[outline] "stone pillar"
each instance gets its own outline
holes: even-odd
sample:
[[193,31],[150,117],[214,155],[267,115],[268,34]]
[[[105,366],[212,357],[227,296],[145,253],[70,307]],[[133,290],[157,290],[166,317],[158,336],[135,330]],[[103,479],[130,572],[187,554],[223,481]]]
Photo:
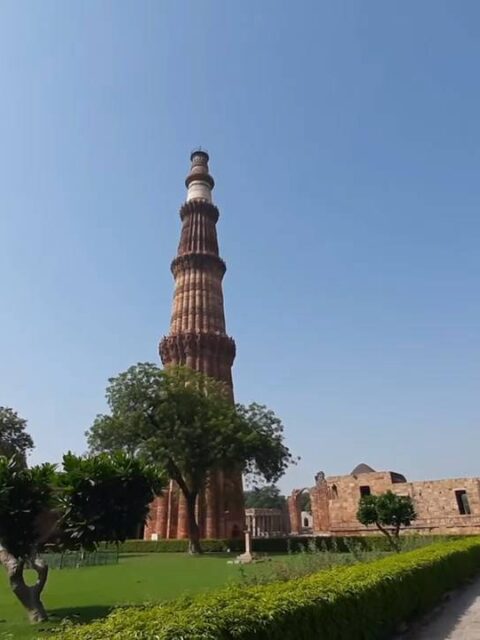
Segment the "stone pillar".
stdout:
[[290,523],[290,529],[292,534],[296,535],[300,534],[302,528],[301,517],[299,502],[299,497],[302,492],[298,490],[294,490],[287,500],[288,504],[288,508]]
[[315,487],[310,491],[313,525],[313,533],[326,533],[330,531],[329,497],[329,489],[323,472],[319,472],[315,477],[316,483]]
[[252,550],[251,541],[251,535],[249,531],[247,530],[245,533],[245,554],[247,554],[251,555]]
[[216,474],[209,476],[205,493],[206,495],[206,508],[205,531],[206,538],[210,539],[214,539],[218,537],[218,530],[217,523],[218,511],[217,496],[218,492],[217,487],[217,483],[218,479]]
[[171,539],[177,537],[178,513],[178,493],[179,491],[178,487],[174,481],[170,481],[167,496],[167,517],[166,538]]
[[166,537],[167,519],[167,496],[163,493],[162,495],[158,496],[156,500],[157,506],[157,510],[155,527],[158,537],[163,539]]
[[226,513],[225,494],[225,484],[222,472],[218,472],[216,489],[217,493],[216,500],[217,507],[216,511],[217,515],[216,527],[217,527],[217,538],[228,538],[229,536],[227,532],[228,528],[227,525],[228,513]]
[[183,493],[179,490],[178,502],[178,506],[177,533],[176,537],[180,539],[188,538],[188,525],[187,504],[186,499]]

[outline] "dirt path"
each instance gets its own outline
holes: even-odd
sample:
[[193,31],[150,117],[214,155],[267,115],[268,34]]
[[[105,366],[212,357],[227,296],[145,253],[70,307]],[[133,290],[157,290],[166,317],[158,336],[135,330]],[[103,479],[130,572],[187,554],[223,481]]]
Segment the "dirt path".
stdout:
[[401,636],[398,640],[480,640],[480,579],[477,579],[474,583],[455,593],[445,606],[424,625],[420,626]]

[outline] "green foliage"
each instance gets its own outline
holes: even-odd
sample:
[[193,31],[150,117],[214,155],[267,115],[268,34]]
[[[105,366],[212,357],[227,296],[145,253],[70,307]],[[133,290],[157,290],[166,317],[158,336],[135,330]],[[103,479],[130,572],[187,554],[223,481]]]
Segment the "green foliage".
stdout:
[[300,496],[299,500],[300,506],[300,511],[309,512],[311,512],[311,497],[309,492],[303,492]]
[[186,367],[172,367],[165,371],[153,364],[141,363],[110,379],[106,394],[112,416],[98,416],[87,436],[90,449],[95,452],[118,450],[134,451],[140,456],[155,460],[164,466],[170,476],[189,491],[196,491],[204,484],[206,472],[218,469],[230,469],[239,465],[247,471],[263,475],[268,481],[277,479],[282,474],[292,458],[283,440],[281,423],[272,412],[259,405],[253,404],[248,407],[232,405],[228,389],[224,384]]
[[153,364],[141,363],[110,379],[106,394],[111,412],[111,416],[98,416],[87,437],[91,451],[127,451],[141,458],[155,461],[165,469],[169,477],[177,482],[186,499],[191,550],[199,552],[199,531],[195,510],[196,499],[206,485],[208,474],[221,470],[237,470],[255,476],[261,476],[270,482],[279,478],[293,458],[283,441],[283,428],[281,422],[272,412],[257,404],[246,407],[232,404],[228,386],[187,367],[170,367],[163,371]]
[[[6,569],[12,591],[27,610],[32,622],[45,621],[47,615],[40,598],[48,576],[48,566],[39,555],[49,540],[55,540],[63,548],[94,549],[99,541],[117,542],[125,540],[134,525],[145,521],[150,503],[161,486],[156,470],[121,452],[112,455],[104,454],[84,459],[68,453],[64,458],[62,472],[58,473],[53,465],[44,465],[27,469],[18,456],[10,459],[0,456],[0,561]],[[24,570],[28,565],[37,572],[38,579],[33,586],[25,583]]]
[[244,473],[251,479],[263,479],[269,482],[275,482],[283,475],[290,464],[295,464],[296,462],[285,443],[283,437],[283,426],[281,421],[273,412],[263,405],[252,403],[247,406],[239,404],[235,406],[238,432],[237,437],[242,444],[239,450],[237,459],[232,461],[236,464],[242,463]]
[[99,541],[112,542],[123,542],[137,525],[145,523],[150,503],[163,486],[157,469],[153,466],[144,464],[140,461],[122,452],[111,454],[102,454],[83,458],[69,453],[63,457],[63,470],[59,475],[59,483],[61,487],[62,528],[66,535],[67,546],[73,545],[92,551]]
[[[188,540],[184,539],[161,539],[156,541],[152,540],[127,540],[118,545],[118,552],[122,554],[129,553],[171,553],[184,552],[188,551]],[[235,539],[213,539],[215,540],[205,539],[201,540],[202,549],[208,553],[212,552],[225,553],[230,551],[239,553],[244,551],[244,540],[237,538]],[[103,544],[101,548],[109,548]]]
[[150,502],[162,487],[161,479],[156,468],[145,464],[122,453],[111,455],[105,454],[84,458],[68,454],[63,457],[63,472],[57,472],[54,465],[48,464],[27,468],[16,458],[0,457],[0,544],[15,557],[20,558],[40,551],[52,535],[61,536],[63,544],[68,547],[93,549],[98,541],[116,542],[125,540],[136,525],[145,522]]
[[[268,554],[302,553],[306,549],[311,550],[313,545],[317,551],[339,553],[350,553],[354,550],[364,553],[378,552],[382,553],[392,550],[385,536],[367,536],[307,537],[298,536],[279,538],[257,538],[252,541],[254,552]],[[138,540],[130,539],[120,544],[118,548],[120,553],[166,553],[185,552],[188,548],[188,541],[183,539]],[[230,539],[210,540],[206,539],[201,541],[203,549],[207,552],[230,552],[240,553],[244,551],[244,540],[240,538]],[[434,543],[457,540],[459,536],[439,536],[407,535],[401,541],[401,550],[411,550]],[[109,548],[102,544],[101,548]]]
[[386,556],[388,552],[377,550],[367,551],[359,541],[344,541],[349,550],[338,551],[335,539],[329,544],[312,538],[300,551],[284,556],[272,556],[265,558],[263,562],[249,566],[239,565],[243,584],[254,585],[291,580],[337,566],[343,566],[355,564],[361,562],[370,562]]
[[223,640],[230,637],[239,640],[270,640],[274,638],[285,640],[311,640],[313,636],[319,640],[352,640],[387,637],[401,623],[430,609],[447,592],[479,572],[480,556],[480,538],[474,538],[445,543],[435,544],[418,550],[369,563],[323,571],[303,578],[253,587],[234,587],[160,605],[137,608],[119,609],[103,621],[62,631],[62,640],[134,640],[175,640],[181,638],[192,640]]
[[50,571],[45,595],[47,607],[55,614],[50,623],[34,628],[25,620],[23,609],[8,588],[8,583],[0,572],[0,640],[21,640],[40,640],[57,628],[61,629],[69,622],[87,622],[95,618],[104,618],[115,606],[141,606],[146,602],[162,602],[190,594],[222,588],[238,578],[238,567],[228,564],[224,554],[209,554],[193,557],[184,553],[158,554],[143,554],[134,553],[120,555],[118,565],[90,566],[85,568]]
[[275,485],[267,485],[260,487],[255,487],[251,490],[244,492],[245,502],[245,508],[270,508],[281,509],[285,507],[286,503],[286,498],[280,493],[280,489]]
[[14,456],[21,461],[25,461],[27,452],[34,447],[33,441],[30,435],[26,431],[27,421],[19,416],[13,409],[6,407],[0,406],[0,455],[10,458]]
[[[416,519],[416,515],[412,499],[408,496],[400,496],[389,491],[382,494],[362,496],[360,500],[357,515],[359,522],[367,526],[371,524],[375,524],[379,530],[391,540],[390,529],[394,537],[398,538],[401,526],[410,526],[411,522]],[[396,543],[393,539],[392,544],[396,547]]]
[[41,541],[45,533],[42,529],[42,517],[52,505],[53,499],[52,487],[55,473],[53,465],[46,464],[28,469],[16,458],[7,458],[0,455],[0,544],[11,554],[16,557],[30,556]]

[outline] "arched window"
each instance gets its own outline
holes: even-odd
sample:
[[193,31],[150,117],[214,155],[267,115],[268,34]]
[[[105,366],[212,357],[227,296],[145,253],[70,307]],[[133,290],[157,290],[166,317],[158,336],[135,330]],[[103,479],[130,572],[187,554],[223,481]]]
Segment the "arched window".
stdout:
[[307,517],[304,518],[303,526],[306,528],[310,527],[309,526],[309,521]]
[[332,499],[337,499],[338,497],[338,490],[336,485],[334,484],[331,489],[332,491]]

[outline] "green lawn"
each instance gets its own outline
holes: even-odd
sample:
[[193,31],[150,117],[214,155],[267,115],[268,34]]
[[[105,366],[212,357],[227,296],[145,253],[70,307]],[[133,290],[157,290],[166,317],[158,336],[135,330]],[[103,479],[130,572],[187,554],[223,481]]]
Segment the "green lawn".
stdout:
[[[56,570],[50,572],[43,599],[49,614],[56,620],[68,617],[78,620],[87,620],[106,615],[114,605],[140,603],[172,598],[180,595],[222,586],[231,581],[239,579],[239,570],[237,566],[227,564],[227,557],[219,554],[191,557],[180,553],[172,554],[160,554],[130,555],[121,557],[118,565]],[[51,624],[32,627],[27,623],[24,611],[10,591],[4,570],[0,568],[0,639],[25,639],[41,637]]]

